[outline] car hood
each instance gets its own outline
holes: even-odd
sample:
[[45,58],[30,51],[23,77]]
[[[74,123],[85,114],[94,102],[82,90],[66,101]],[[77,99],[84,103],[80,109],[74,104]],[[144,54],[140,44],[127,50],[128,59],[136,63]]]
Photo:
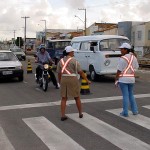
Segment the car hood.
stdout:
[[17,61],[0,61],[0,68],[7,67],[11,67],[22,66],[21,62]]
[[16,55],[20,55],[18,54],[22,55],[26,55],[25,54],[24,52],[12,52]]

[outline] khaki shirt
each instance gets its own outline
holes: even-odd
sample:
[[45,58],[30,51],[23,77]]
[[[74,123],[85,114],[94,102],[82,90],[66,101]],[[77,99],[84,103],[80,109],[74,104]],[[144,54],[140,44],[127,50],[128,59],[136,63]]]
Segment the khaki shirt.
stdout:
[[[73,57],[69,62],[67,66],[66,65],[66,69],[72,74],[75,74],[81,71],[82,71],[82,70],[78,61]],[[61,62],[60,60],[57,66],[57,73],[61,73],[62,67],[63,67]],[[71,56],[67,56],[61,59],[63,59],[64,60],[64,64],[70,57]],[[62,74],[67,74],[64,70],[64,73]]]

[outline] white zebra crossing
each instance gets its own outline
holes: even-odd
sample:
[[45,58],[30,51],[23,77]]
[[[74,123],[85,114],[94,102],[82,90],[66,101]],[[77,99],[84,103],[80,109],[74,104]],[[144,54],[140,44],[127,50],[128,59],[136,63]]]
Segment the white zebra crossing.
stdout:
[[[72,120],[88,129],[92,132],[105,139],[114,145],[123,150],[150,150],[150,145],[141,140],[114,127],[110,124],[108,124],[101,120],[95,117],[88,114],[89,113],[84,113],[84,117],[82,119],[78,118],[78,114],[76,113],[72,113],[74,114],[67,114],[68,117]],[[60,129],[47,119],[45,117],[41,116],[40,117],[26,118],[21,119],[27,124],[27,125],[43,142],[50,150],[64,150],[68,149],[68,147],[72,150],[85,150],[85,148],[80,145]],[[135,117],[129,110],[129,117],[121,117],[137,125],[142,126],[142,127],[150,130],[150,118],[147,117],[139,114]],[[0,125],[0,149],[5,150],[15,150],[15,149],[7,137],[4,131]],[[113,109],[105,110],[108,112],[120,117],[119,114],[121,112],[122,108],[118,108],[120,109]],[[146,105],[148,106],[141,106],[148,109],[150,109],[150,105]]]
[[33,131],[46,145],[50,150],[67,150],[69,148],[71,150],[86,150],[82,147],[71,138],[58,128],[52,123],[44,117],[42,116],[43,117],[26,118],[22,120],[33,130]]
[[10,142],[5,133],[2,127],[0,125],[0,150],[15,150],[13,146]]
[[150,105],[146,105],[148,106],[142,106],[145,108],[150,109]]
[[[129,111],[129,117],[121,117],[129,121],[141,126],[145,128],[150,129],[150,118],[147,117],[139,114],[137,115],[132,115],[131,111]],[[119,116],[119,115],[122,110],[122,108],[117,109],[105,110],[117,116]]]
[[87,128],[93,132],[107,140],[118,147],[123,150],[150,150],[150,145],[149,145],[138,139],[116,128],[94,117],[86,113],[84,113],[84,118],[82,119],[75,117],[79,114],[74,113],[76,114],[68,114],[67,116],[73,120]]

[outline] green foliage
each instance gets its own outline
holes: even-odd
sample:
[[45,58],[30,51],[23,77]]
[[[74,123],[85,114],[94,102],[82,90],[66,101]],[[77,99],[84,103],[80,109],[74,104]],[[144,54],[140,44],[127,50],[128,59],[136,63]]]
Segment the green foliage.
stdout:
[[17,37],[17,39],[15,41],[16,46],[19,46],[19,41],[20,43],[20,47],[22,47],[24,42],[23,41],[22,37]]

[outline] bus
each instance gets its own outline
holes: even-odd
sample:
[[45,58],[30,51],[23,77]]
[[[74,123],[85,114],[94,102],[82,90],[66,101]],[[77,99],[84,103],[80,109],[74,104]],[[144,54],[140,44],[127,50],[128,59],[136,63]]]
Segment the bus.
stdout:
[[66,46],[70,45],[71,41],[71,39],[55,39],[51,40],[47,40],[46,43],[46,49],[49,54],[54,61],[55,61],[55,65],[57,65],[58,61],[63,57],[63,52]]

